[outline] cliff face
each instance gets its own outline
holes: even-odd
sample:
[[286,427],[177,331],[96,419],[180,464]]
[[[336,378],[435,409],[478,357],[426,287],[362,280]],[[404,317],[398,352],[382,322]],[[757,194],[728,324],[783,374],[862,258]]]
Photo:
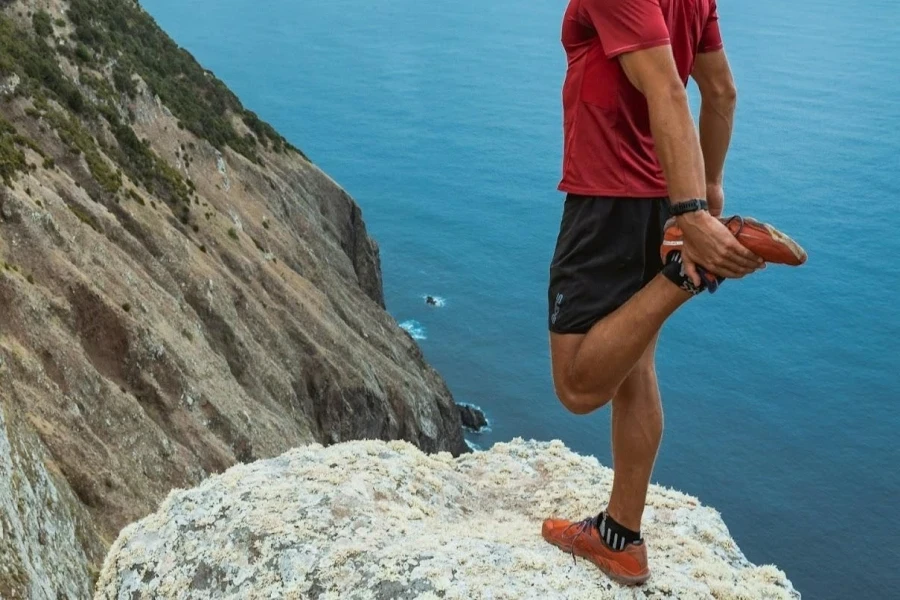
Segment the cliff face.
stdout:
[[89,514],[61,479],[55,465],[47,455],[44,446],[15,411],[0,402],[0,598],[85,598],[90,596],[93,575],[106,550],[96,534]]
[[779,569],[750,565],[732,539],[718,513],[685,494],[652,486],[644,525],[653,573],[649,582],[633,593],[609,582],[590,562],[579,561],[542,541],[541,520],[549,515],[588,516],[597,511],[597,499],[608,497],[613,474],[594,459],[577,456],[558,443],[540,444],[517,441],[454,460],[449,454],[426,456],[406,443],[360,442],[292,450],[280,458],[239,466],[193,490],[173,493],[156,513],[125,530],[107,557],[97,590],[96,600],[168,598],[214,599],[298,598],[346,600],[449,599],[567,600],[617,598],[753,600],[798,600],[799,595]]
[[[330,444],[356,438],[405,439],[428,451],[464,452],[459,416],[443,380],[425,363],[416,344],[384,311],[378,252],[352,199],[275,131],[245,109],[217,79],[171,42],[132,0],[6,0],[0,2],[0,410],[0,467],[19,487],[0,481],[0,596],[44,598],[60,592],[84,598],[91,568],[122,527],[152,511],[172,488],[190,487],[236,463],[275,456],[291,447],[312,442]],[[48,555],[61,545],[35,541],[34,517],[46,513],[58,535],[75,536],[76,543],[59,562],[67,575],[41,582],[33,548]]]

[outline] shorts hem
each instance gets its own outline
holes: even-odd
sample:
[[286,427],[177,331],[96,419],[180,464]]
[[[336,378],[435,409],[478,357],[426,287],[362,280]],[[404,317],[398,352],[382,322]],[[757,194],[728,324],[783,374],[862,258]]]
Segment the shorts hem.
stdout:
[[605,189],[581,187],[561,184],[557,189],[561,192],[569,194],[591,197],[625,199],[653,199],[668,200],[668,190],[652,190],[639,191],[620,189]]
[[562,328],[550,326],[549,333],[557,335],[585,335],[593,328],[593,324],[589,327],[585,328]]

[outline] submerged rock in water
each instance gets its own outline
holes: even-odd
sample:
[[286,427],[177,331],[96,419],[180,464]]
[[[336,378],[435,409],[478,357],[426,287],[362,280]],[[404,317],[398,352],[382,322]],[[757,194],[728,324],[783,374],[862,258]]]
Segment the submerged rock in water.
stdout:
[[316,445],[290,451],[279,458],[238,466],[192,490],[172,493],[158,512],[124,530],[108,555],[97,588],[96,599],[241,598],[313,598],[349,600],[393,600],[398,598],[589,600],[620,598],[747,600],[751,599],[799,599],[799,595],[778,568],[754,566],[743,556],[717,512],[685,494],[653,486],[650,491],[643,531],[650,546],[652,577],[639,591],[627,591],[612,583],[586,560],[573,564],[572,557],[545,543],[540,536],[542,518],[553,515],[580,517],[597,512],[597,502],[609,494],[613,473],[593,459],[576,455],[560,444],[516,441],[454,459],[450,454],[426,455],[405,442],[353,442],[324,448]]
[[464,427],[474,432],[479,432],[489,424],[483,411],[479,408],[475,406],[467,404],[457,404],[462,422]]

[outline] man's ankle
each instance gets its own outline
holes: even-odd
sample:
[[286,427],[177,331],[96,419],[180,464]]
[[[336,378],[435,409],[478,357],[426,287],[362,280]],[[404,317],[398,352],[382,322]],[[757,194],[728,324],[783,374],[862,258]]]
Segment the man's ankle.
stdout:
[[629,544],[642,542],[642,540],[639,529],[636,531],[621,524],[612,517],[608,511],[601,512],[598,518],[598,531],[605,544],[611,549],[615,551],[623,551]]
[[681,290],[690,296],[695,296],[705,291],[706,287],[703,283],[699,286],[694,283],[685,271],[683,266],[681,253],[676,251],[671,253],[668,258],[668,262],[663,268],[661,273],[664,277]]

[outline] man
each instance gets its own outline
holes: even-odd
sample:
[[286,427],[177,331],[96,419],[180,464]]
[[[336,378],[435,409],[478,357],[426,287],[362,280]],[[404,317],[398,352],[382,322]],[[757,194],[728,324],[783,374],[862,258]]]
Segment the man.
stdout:
[[[615,478],[609,505],[597,516],[577,523],[552,518],[542,525],[545,539],[565,550],[589,559],[611,578],[626,584],[642,584],[649,576],[646,546],[639,533],[647,491],[663,430],[662,412],[654,361],[658,333],[666,318],[703,289],[714,291],[725,278],[741,278],[765,267],[765,261],[799,264],[806,258],[797,245],[767,225],[737,218],[724,222],[718,218],[724,207],[723,170],[732,132],[736,92],[720,34],[715,0],[571,0],[564,18],[562,40],[569,61],[564,90],[564,174],[559,189],[567,195],[556,252],[552,262],[549,293],[552,369],[556,392],[563,405],[574,414],[588,414],[612,402],[612,435]],[[692,75],[702,96],[698,137],[689,107],[685,84]],[[675,216],[675,227],[663,232],[669,215]],[[659,253],[666,232],[664,259]]]

